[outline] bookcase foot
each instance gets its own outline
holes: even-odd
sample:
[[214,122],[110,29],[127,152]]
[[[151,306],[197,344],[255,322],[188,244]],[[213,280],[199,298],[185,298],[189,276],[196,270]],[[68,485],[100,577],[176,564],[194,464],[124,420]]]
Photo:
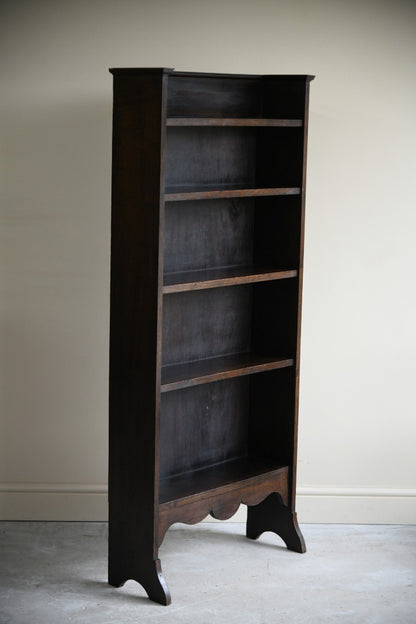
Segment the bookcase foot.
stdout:
[[273,532],[282,538],[288,549],[297,552],[302,553],[306,552],[306,548],[303,536],[298,526],[296,513],[286,506],[282,504],[282,500],[279,494],[273,493],[258,505],[248,507],[246,534],[249,539],[256,539],[263,533],[267,531]]
[[121,587],[129,579],[134,580],[140,584],[145,590],[150,600],[166,606],[171,603],[171,598],[169,589],[162,573],[161,564],[160,559],[152,560],[148,567],[144,568],[140,573],[126,577],[117,576],[113,575],[109,575],[109,584],[115,587]]
[[138,581],[143,586],[147,593],[150,600],[166,606],[171,603],[170,591],[164,578],[162,572],[160,559],[155,559]]
[[126,578],[109,573],[108,580],[109,585],[113,587],[119,588],[123,586],[128,579]]

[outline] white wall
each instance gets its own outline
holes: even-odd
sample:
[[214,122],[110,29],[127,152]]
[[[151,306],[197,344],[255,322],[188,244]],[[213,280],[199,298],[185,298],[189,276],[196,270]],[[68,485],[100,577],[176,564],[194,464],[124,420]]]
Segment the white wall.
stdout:
[[416,522],[414,373],[416,348],[415,235],[416,231],[415,170],[415,113],[416,3],[402,0],[213,0],[25,1],[2,1],[0,14],[3,162],[1,237],[2,364],[0,497],[3,519],[102,519],[106,517],[111,121],[112,84],[108,66],[165,66],[183,70],[250,73],[313,73],[318,77],[311,85],[311,99],[301,383],[298,511],[301,522]]

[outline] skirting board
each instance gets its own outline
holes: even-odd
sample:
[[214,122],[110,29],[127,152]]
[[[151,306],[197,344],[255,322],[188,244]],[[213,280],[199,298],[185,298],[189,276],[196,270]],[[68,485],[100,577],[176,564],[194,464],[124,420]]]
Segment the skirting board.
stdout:
[[[297,512],[299,523],[398,524],[416,524],[416,489],[344,488],[298,487]],[[107,487],[103,485],[55,484],[20,484],[2,483],[0,487],[0,520],[83,521],[105,521],[107,517]],[[232,522],[244,522],[246,517],[246,509],[243,504],[232,518]],[[215,521],[209,517],[204,521]]]

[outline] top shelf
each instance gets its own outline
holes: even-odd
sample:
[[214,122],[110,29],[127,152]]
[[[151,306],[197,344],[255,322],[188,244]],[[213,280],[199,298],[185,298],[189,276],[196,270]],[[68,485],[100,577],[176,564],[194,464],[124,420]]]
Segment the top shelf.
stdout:
[[263,118],[231,118],[209,117],[168,117],[166,121],[166,126],[223,126],[230,127],[234,126],[241,127],[302,127],[303,123],[302,119],[281,119],[271,118],[267,119]]

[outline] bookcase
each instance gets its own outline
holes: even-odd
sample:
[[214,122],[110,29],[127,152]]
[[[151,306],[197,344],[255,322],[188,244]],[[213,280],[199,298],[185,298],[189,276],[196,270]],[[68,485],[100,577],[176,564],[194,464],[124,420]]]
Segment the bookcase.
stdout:
[[221,520],[231,517],[242,503],[248,506],[246,536],[254,540],[265,531],[276,532],[291,550],[304,552],[305,547],[295,514],[296,457],[306,154],[309,85],[313,75],[245,75],[180,72],[165,68],[129,69],[111,69],[114,78],[109,420],[109,584],[119,586],[131,578],[140,583],[153,601],[169,605],[170,597],[157,553],[167,530],[174,522],[197,523],[209,514]]

